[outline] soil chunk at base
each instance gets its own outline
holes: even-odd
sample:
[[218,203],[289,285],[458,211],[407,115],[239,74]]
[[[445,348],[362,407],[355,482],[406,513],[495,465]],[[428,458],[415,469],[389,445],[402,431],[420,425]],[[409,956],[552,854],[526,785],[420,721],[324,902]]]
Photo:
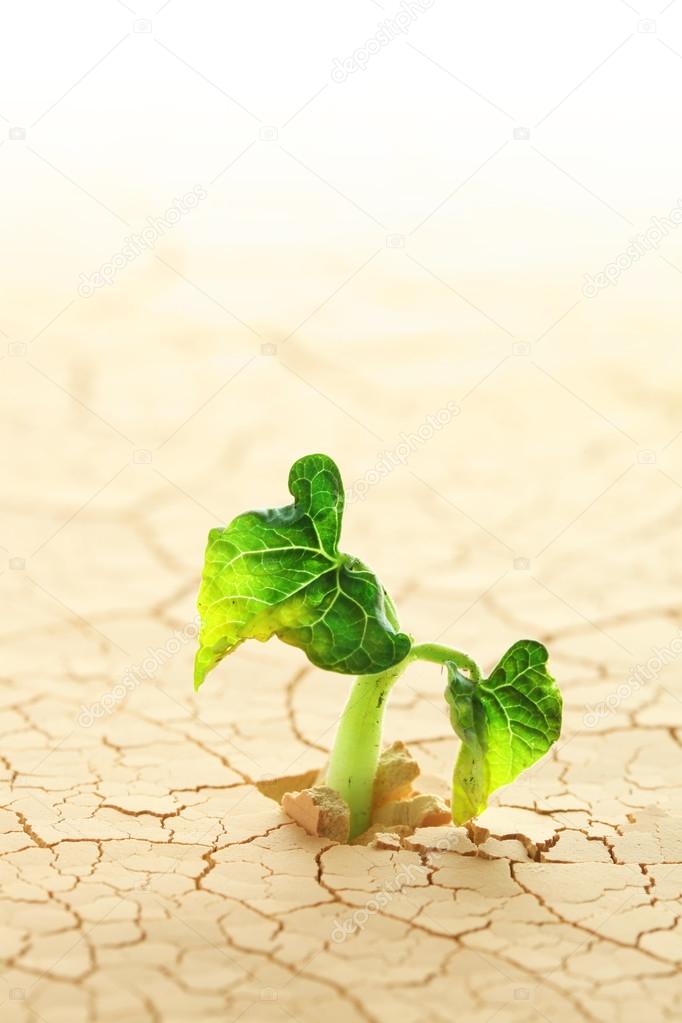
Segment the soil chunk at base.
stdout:
[[316,786],[297,792],[289,792],[283,796],[281,805],[285,813],[311,835],[326,838],[339,843],[348,843],[350,828],[350,810],[345,801],[332,789],[326,786]]
[[451,823],[451,814],[449,808],[440,797],[426,794],[412,796],[407,799],[391,801],[378,808],[373,815],[373,824],[382,826],[382,830],[391,830],[393,826],[406,826],[413,831],[418,828],[436,826]]
[[373,807],[378,807],[390,800],[402,799],[411,794],[412,789],[411,784],[420,774],[420,768],[402,741],[395,741],[384,749],[380,756],[375,777],[373,793]]

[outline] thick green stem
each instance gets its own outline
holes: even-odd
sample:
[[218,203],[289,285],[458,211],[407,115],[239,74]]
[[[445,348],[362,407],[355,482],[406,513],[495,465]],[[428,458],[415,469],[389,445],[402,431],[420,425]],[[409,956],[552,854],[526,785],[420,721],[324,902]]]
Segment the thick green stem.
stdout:
[[344,799],[350,808],[351,816],[350,838],[355,838],[370,826],[374,782],[381,746],[382,725],[388,693],[409,662],[409,657],[382,673],[357,677],[339,725],[328,769],[326,783]]
[[355,838],[370,826],[374,783],[380,751],[383,719],[389,691],[411,661],[418,659],[443,665],[449,661],[468,672],[476,682],[481,676],[476,664],[463,653],[437,644],[423,644],[413,647],[406,659],[382,673],[360,676],[356,679],[339,725],[327,773],[326,784],[337,792],[348,804],[351,815],[350,838]]

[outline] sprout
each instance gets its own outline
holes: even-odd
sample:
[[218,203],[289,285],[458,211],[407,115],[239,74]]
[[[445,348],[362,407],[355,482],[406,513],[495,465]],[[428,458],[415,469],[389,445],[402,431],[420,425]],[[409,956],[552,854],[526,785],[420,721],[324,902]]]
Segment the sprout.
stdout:
[[370,824],[374,781],[380,752],[383,721],[389,691],[413,660],[425,660],[444,666],[448,675],[446,694],[452,725],[462,744],[454,771],[451,808],[453,820],[460,824],[483,811],[490,793],[510,781],[545,754],[561,732],[561,696],[546,668],[547,652],[541,644],[527,639],[513,645],[487,679],[467,655],[440,644],[414,644],[411,637],[399,629],[396,609],[374,573],[362,561],[338,550],[344,503],[343,484],[337,467],[327,455],[315,454],[298,459],[289,473],[289,489],[294,502],[281,508],[246,512],[209,534],[198,606],[202,622],[195,664],[195,689],[218,663],[247,639],[267,640],[274,636],[301,649],[313,664],[328,671],[358,675],[340,721],[325,780],[347,803],[351,813],[351,838],[363,833]]

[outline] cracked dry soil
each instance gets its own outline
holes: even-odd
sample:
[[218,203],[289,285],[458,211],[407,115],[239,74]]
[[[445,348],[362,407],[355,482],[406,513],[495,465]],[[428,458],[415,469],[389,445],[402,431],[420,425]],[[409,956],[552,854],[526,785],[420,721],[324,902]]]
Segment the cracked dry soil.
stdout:
[[[304,834],[254,783],[284,775],[299,776],[324,763],[348,683],[324,676],[282,644],[247,644],[217,670],[197,697],[191,687],[192,642],[185,642],[207,529],[249,504],[279,503],[290,461],[310,446],[309,422],[320,424],[315,446],[329,450],[351,476],[372,464],[375,443],[315,393],[263,359],[162,447],[165,437],[198,407],[212,375],[180,348],[165,350],[164,381],[176,404],[127,406],[125,359],[112,347],[95,366],[82,351],[73,355],[68,388],[154,452],[150,463],[136,461],[123,438],[55,387],[40,387],[41,417],[31,427],[15,381],[5,395],[23,450],[8,453],[9,472],[19,483],[8,503],[0,679],[3,791],[0,827],[2,1018],[10,1023],[188,1023],[194,1021],[388,1023],[584,1021],[673,1020],[682,1015],[682,798],[680,780],[682,689],[674,656],[634,684],[630,673],[679,634],[679,492],[654,465],[637,465],[630,442],[550,383],[538,393],[513,363],[477,393],[476,407],[348,512],[343,545],[369,560],[394,594],[404,626],[422,639],[443,636],[489,667],[510,642],[526,634],[546,641],[565,699],[564,735],[549,757],[493,799],[493,806],[471,827],[422,829],[393,848],[340,847]],[[446,791],[457,744],[449,729],[437,668],[417,665],[392,693],[385,738],[406,740],[422,767],[423,791]],[[404,371],[418,380],[425,409],[444,403],[443,384],[434,368],[406,356]],[[363,355],[364,377],[348,372],[346,403],[369,385],[385,391],[381,348]],[[593,372],[592,383],[606,407],[625,409],[632,382]],[[289,423],[262,447],[252,426],[255,400],[269,386],[268,420]],[[395,432],[418,420],[418,408],[386,413]],[[160,347],[139,357],[149,381],[163,361]],[[302,373],[320,368],[302,343],[295,357]],[[660,431],[674,433],[674,406],[660,406]],[[463,363],[466,390],[483,370]],[[489,461],[455,458],[475,445]],[[547,545],[530,566],[513,561]],[[527,460],[522,483],[514,459],[520,449]],[[85,713],[111,696],[101,717]],[[487,432],[507,416],[514,429]]]

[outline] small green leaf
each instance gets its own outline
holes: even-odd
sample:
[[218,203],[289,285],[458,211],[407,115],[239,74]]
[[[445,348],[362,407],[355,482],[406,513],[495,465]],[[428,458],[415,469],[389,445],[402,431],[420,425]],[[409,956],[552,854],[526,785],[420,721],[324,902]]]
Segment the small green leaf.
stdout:
[[452,804],[453,821],[460,825],[485,810],[489,795],[499,787],[509,783],[546,753],[559,736],[561,727],[562,699],[554,680],[547,670],[547,650],[541,643],[523,639],[510,648],[488,678],[475,683],[460,672],[454,663],[448,663],[448,684],[445,694],[449,706],[452,726],[462,742],[453,777]]
[[402,660],[410,650],[411,638],[399,631],[393,605],[374,574],[362,562],[337,550],[345,499],[339,470],[331,459],[319,453],[298,459],[289,473],[289,489],[295,501],[285,507],[243,513],[224,528],[210,530],[198,603],[202,623],[195,665],[195,689],[200,686],[208,672],[226,655],[247,638],[265,641],[273,635],[303,650],[314,665],[341,673],[364,674],[380,672]]

